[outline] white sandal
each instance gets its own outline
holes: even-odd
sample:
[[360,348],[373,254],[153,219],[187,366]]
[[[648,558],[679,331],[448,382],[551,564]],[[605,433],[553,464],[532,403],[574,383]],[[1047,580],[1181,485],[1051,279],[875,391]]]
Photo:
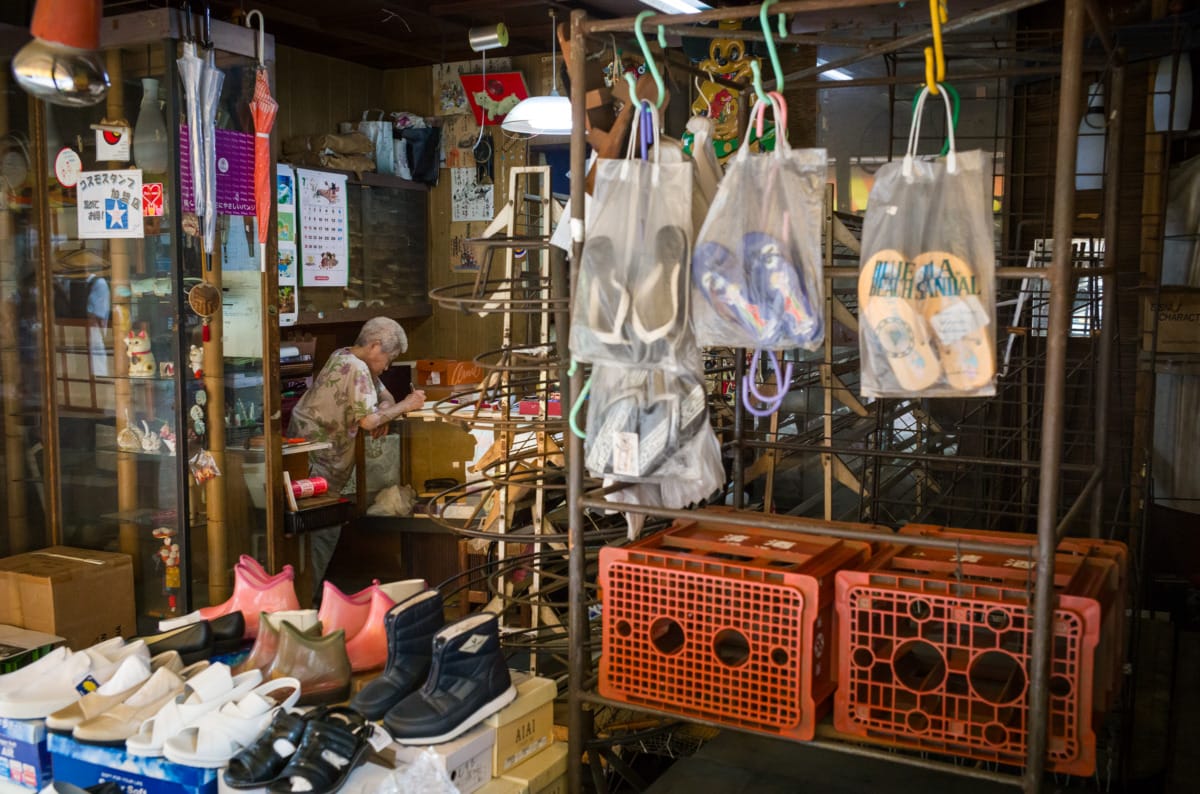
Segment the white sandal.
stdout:
[[161,756],[166,740],[194,725],[203,717],[229,702],[242,698],[262,681],[262,672],[257,669],[233,676],[228,665],[215,663],[188,680],[184,692],[164,705],[152,718],[145,720],[136,734],[126,740],[126,749],[130,754],[142,756]]
[[299,680],[291,677],[284,677],[263,683],[239,700],[230,702],[204,716],[193,726],[166,740],[162,752],[169,761],[188,766],[204,768],[218,768],[224,766],[233,755],[252,742],[265,730],[279,710],[291,708],[299,699],[301,687]]

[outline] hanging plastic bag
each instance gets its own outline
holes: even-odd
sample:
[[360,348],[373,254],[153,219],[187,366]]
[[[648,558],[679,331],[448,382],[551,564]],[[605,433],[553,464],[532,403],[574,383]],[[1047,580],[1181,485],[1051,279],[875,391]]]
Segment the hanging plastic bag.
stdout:
[[[380,110],[365,110],[357,129],[370,139],[374,148],[374,156],[377,172],[381,174],[396,174],[393,140],[393,127],[391,121],[384,119],[384,112]],[[379,113],[379,119],[368,119],[371,113]]]
[[946,104],[949,145],[947,157],[930,161],[915,159],[922,112],[929,88],[923,88],[916,105],[906,155],[901,162],[882,165],[870,193],[863,228],[861,268],[858,289],[860,346],[862,365],[861,388],[863,396],[882,397],[987,396],[995,394],[994,248],[990,166],[983,151],[956,152],[950,102],[945,89],[939,92]]
[[696,369],[699,353],[689,322],[689,269],[692,235],[691,199],[693,163],[684,161],[666,162],[659,159],[657,146],[653,159],[633,159],[634,138],[641,138],[643,156],[657,140],[659,121],[653,105],[642,102],[635,113],[634,125],[640,125],[641,136],[631,135],[626,159],[600,159],[597,164],[597,176],[572,312],[570,349],[575,360],[616,364],[652,365],[676,369]]
[[588,431],[585,443],[585,463],[594,477],[612,476],[623,481],[652,481],[681,476],[693,477],[694,462],[680,453],[695,437],[713,433],[708,422],[707,401],[703,378],[698,368],[696,372],[633,368],[619,365],[598,364],[593,367],[588,402]]
[[[778,94],[770,98],[776,116],[777,144],[770,154],[750,155],[750,131],[729,164],[697,240],[692,262],[694,328],[699,345],[770,349],[817,348],[824,339],[824,294],[821,272],[821,229],[827,162],[825,149],[793,150],[786,141],[786,108]],[[759,100],[751,114],[762,114],[768,104]]]
[[189,458],[189,470],[198,486],[222,474],[209,450],[202,449]]

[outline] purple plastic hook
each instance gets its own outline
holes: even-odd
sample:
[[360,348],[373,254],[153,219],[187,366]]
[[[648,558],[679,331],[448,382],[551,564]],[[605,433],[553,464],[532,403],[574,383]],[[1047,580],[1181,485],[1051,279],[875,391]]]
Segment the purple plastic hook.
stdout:
[[[758,370],[758,361],[761,351],[755,350],[750,369],[743,378],[742,401],[747,411],[759,418],[766,418],[780,409],[793,375],[793,362],[787,362],[782,374],[775,351],[766,351],[770,364],[776,376],[777,394],[773,396],[764,395],[757,390],[755,382]],[[752,398],[762,401],[765,407],[760,409],[753,404]]]

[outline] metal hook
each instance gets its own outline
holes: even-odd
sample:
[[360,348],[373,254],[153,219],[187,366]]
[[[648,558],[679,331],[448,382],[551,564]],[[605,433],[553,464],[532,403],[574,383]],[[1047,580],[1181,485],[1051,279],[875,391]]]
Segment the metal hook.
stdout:
[[262,13],[257,9],[252,9],[246,14],[244,22],[245,26],[253,29],[252,18],[257,16],[258,20],[257,37],[257,48],[256,52],[259,66],[261,67],[265,66],[264,54],[265,52],[265,21]]
[[[641,49],[646,66],[653,78],[658,91],[658,95],[655,106],[661,108],[665,98],[665,85],[661,74],[649,49],[643,29],[643,23],[646,18],[655,15],[655,11],[642,11],[636,18],[635,35]],[[665,41],[665,37],[660,26],[660,42]]]
[[[578,415],[590,390],[591,382],[591,377],[589,376],[575,401],[572,405],[568,415],[568,421],[571,432],[577,437],[581,439],[586,439],[586,432],[580,429],[578,423]],[[572,358],[568,372],[568,377],[573,376],[577,370],[577,362]]]

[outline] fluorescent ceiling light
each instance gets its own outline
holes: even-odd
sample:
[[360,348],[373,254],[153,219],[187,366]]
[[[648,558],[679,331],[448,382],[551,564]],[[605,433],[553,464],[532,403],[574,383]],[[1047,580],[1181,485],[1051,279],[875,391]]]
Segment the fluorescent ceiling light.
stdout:
[[640,0],[643,4],[651,7],[661,12],[669,14],[683,14],[694,13],[700,11],[709,10],[713,7],[698,0]]
[[[854,79],[852,75],[842,69],[833,68],[821,72],[821,76],[831,80],[846,81]],[[818,58],[816,62],[818,67],[827,64],[827,60]]]

